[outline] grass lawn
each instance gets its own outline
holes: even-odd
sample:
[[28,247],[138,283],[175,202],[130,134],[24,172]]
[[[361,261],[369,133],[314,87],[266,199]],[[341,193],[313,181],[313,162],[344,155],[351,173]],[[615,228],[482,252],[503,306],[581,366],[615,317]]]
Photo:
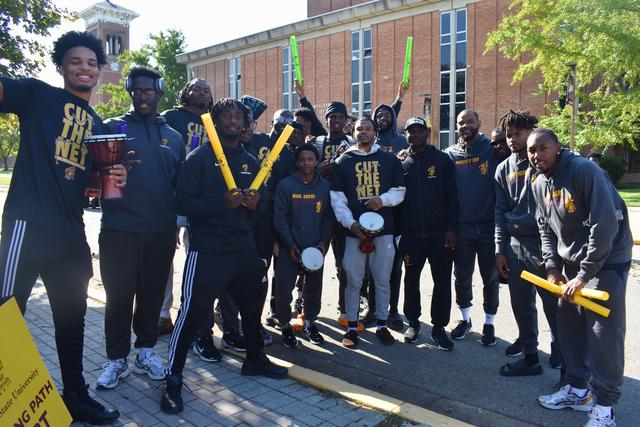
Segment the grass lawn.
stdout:
[[9,186],[11,179],[12,174],[12,170],[4,171],[5,170],[0,170],[0,185],[7,186]]
[[628,207],[640,207],[640,184],[628,184],[622,185],[618,188],[620,194],[625,201]]

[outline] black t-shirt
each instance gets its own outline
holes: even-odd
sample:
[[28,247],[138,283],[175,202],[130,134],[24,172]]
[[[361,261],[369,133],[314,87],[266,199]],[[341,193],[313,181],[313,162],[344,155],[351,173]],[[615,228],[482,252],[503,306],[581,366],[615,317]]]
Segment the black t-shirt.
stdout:
[[[378,150],[374,154],[362,155],[349,151],[343,154],[336,162],[337,166],[334,170],[334,174],[331,184],[331,190],[343,192],[348,200],[348,206],[357,222],[361,214],[370,211],[364,204],[373,197],[379,196],[394,187],[404,186],[404,175],[401,162],[395,155]],[[393,212],[392,207],[384,207],[376,212],[384,218],[384,228],[380,235],[393,234]],[[348,235],[354,237],[349,230]]]
[[200,145],[210,142],[200,116],[178,107],[173,109],[167,110],[161,113],[161,114],[166,120],[169,126],[171,127],[181,134],[185,144],[187,153],[191,152],[190,151],[192,136],[197,135],[200,139]]
[[20,146],[9,191],[3,213],[4,218],[25,220],[66,232],[84,233],[83,216],[84,194],[87,181],[87,172],[91,169],[92,161],[83,139],[87,136],[104,133],[102,122],[86,101],[63,89],[53,87],[36,79],[16,79],[0,78],[4,91],[4,100],[0,105],[0,112],[17,114],[20,122]]
[[316,138],[315,143],[316,149],[318,150],[321,162],[327,160],[331,160],[336,158],[340,149],[344,147],[348,148],[349,146],[353,145],[354,141],[345,135],[341,136],[341,137],[332,139],[327,136],[320,136]]

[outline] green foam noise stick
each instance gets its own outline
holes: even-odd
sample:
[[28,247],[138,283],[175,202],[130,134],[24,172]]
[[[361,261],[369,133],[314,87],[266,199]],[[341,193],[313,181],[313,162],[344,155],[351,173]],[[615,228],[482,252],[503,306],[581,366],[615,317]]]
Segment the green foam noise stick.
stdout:
[[405,88],[409,85],[409,79],[411,64],[412,44],[413,36],[407,37],[405,58],[403,78],[402,83]]
[[303,81],[300,68],[299,57],[297,47],[296,37],[293,34],[290,38],[291,51],[294,63],[296,79],[301,87],[303,85]]

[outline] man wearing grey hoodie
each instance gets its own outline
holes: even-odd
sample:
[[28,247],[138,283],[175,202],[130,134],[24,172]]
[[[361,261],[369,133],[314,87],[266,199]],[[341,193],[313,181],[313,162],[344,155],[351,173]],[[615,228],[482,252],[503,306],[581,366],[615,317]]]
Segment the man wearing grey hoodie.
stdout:
[[476,255],[483,283],[485,321],[481,341],[484,346],[492,346],[496,344],[495,332],[493,323],[498,306],[499,289],[498,276],[495,264],[494,225],[495,191],[494,178],[498,159],[493,150],[487,137],[479,133],[480,123],[478,114],[471,110],[464,110],[457,117],[457,131],[460,136],[459,142],[445,150],[454,162],[460,209],[458,240],[454,256],[454,268],[456,300],[463,318],[451,332],[452,339],[463,339],[472,327],[470,312],[472,304],[472,279]]
[[[538,397],[539,404],[548,409],[570,408],[580,411],[591,411],[587,426],[615,426],[615,416],[612,407],[619,401],[624,374],[625,294],[633,244],[626,205],[607,177],[596,164],[561,148],[557,136],[549,129],[540,128],[533,131],[527,140],[528,158],[540,173],[533,186],[533,192],[538,208],[538,222],[542,243],[542,253],[548,280],[556,284],[567,283],[558,308],[558,327],[559,341],[566,368],[565,380],[558,392]],[[610,309],[609,317],[605,317],[573,304],[574,297],[584,287],[608,292],[609,300],[597,302]],[[598,404],[593,407],[593,399],[588,387],[589,379]]]

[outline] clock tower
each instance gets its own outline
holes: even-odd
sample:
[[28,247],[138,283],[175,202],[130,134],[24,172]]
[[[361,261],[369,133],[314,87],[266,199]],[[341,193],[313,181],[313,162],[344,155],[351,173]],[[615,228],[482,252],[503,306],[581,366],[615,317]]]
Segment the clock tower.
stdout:
[[79,16],[84,19],[86,30],[102,40],[104,45],[108,63],[103,69],[97,86],[92,93],[90,102],[91,106],[108,101],[108,94],[97,93],[102,85],[108,83],[120,83],[121,79],[120,65],[117,61],[118,55],[129,49],[129,26],[131,21],[140,15],[108,0],[94,4],[80,12]]

